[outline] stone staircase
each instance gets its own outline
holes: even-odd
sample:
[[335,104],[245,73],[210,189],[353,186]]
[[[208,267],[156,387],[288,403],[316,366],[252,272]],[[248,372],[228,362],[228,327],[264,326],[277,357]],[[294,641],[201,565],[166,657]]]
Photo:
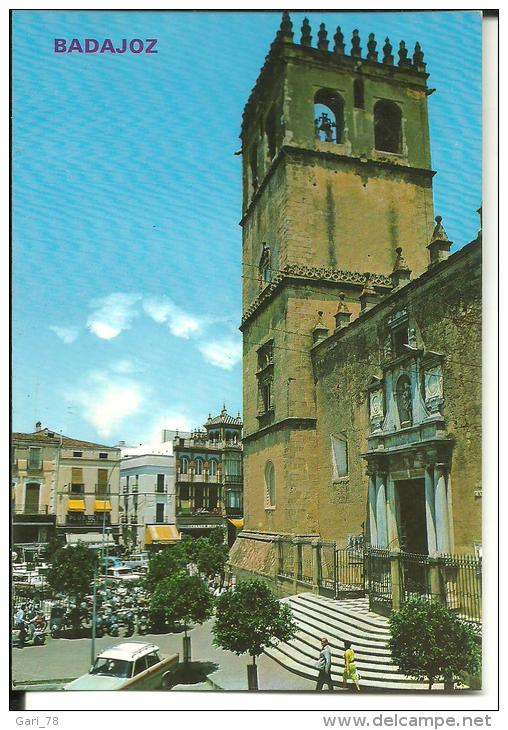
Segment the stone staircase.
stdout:
[[[318,671],[315,667],[320,649],[320,637],[328,637],[332,653],[332,678],[334,683],[342,687],[344,640],[351,641],[354,651],[362,688],[374,690],[403,691],[429,690],[427,684],[416,681],[402,674],[392,662],[387,643],[390,635],[388,619],[369,611],[368,598],[334,600],[311,593],[304,593],[281,600],[291,607],[298,630],[294,639],[287,643],[280,643],[274,648],[265,649],[265,654],[290,671],[311,680],[317,680]],[[432,689],[443,689],[442,684],[435,684]]]

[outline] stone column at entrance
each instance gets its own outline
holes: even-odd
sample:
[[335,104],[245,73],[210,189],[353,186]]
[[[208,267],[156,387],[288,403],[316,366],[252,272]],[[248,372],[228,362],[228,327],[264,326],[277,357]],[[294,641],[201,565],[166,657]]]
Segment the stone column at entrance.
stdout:
[[448,507],[447,490],[446,465],[442,464],[437,464],[434,473],[435,497],[436,538],[438,552],[445,553],[450,552],[449,510]]
[[399,538],[397,522],[396,508],[395,484],[393,479],[388,476],[387,483],[387,522],[388,544],[390,550],[399,549]]
[[386,486],[386,474],[382,473],[377,473],[376,478],[376,510],[377,538],[379,547],[386,548],[388,544],[387,519]]
[[431,556],[435,554],[437,550],[436,528],[435,519],[435,500],[434,477],[434,469],[433,465],[427,465],[425,469],[425,502],[426,516],[427,538],[428,552]]
[[376,489],[375,472],[369,472],[368,475],[369,480],[368,485],[368,495],[369,517],[370,544],[375,547],[378,543],[378,538],[376,518]]

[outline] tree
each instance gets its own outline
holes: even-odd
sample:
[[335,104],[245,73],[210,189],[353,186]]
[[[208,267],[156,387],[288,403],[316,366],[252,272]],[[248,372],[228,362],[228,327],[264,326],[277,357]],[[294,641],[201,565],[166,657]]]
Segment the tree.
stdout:
[[296,625],[292,617],[291,609],[278,601],[264,582],[260,580],[239,581],[235,591],[222,594],[216,601],[216,621],[213,627],[214,641],[215,645],[238,654],[248,653],[252,658],[252,665],[248,666],[249,689],[257,689],[257,674],[256,657],[262,653],[265,647],[275,646],[280,641],[289,641],[296,633]]
[[213,578],[220,575],[221,587],[224,581],[225,567],[229,557],[229,550],[227,545],[218,542],[209,538],[199,538],[193,542],[197,543],[194,548],[194,560],[200,573],[204,575],[208,578]]
[[421,681],[428,680],[430,691],[437,680],[454,683],[462,678],[463,673],[477,673],[481,665],[481,651],[473,628],[460,621],[455,614],[440,603],[429,601],[419,595],[406,603],[399,610],[391,615],[390,622],[391,637],[389,644],[393,660],[405,674]]
[[[55,590],[60,591],[73,598],[77,607],[90,588],[90,584],[93,579],[98,560],[96,553],[84,544],[78,541],[77,545],[57,549],[53,554],[52,564],[47,573],[47,583]],[[80,620],[80,613],[77,609],[73,614],[73,624],[78,628]]]
[[213,599],[206,585],[199,576],[190,576],[185,572],[181,571],[172,574],[159,582],[153,591],[150,602],[150,611],[155,621],[165,621],[168,625],[183,622],[184,630],[183,654],[185,664],[190,660],[190,638],[187,634],[189,623],[196,623],[200,624],[211,616],[213,605]]
[[186,566],[189,561],[187,550],[184,542],[165,548],[151,557],[149,561],[148,570],[145,582],[147,589],[151,592],[155,590],[160,583],[172,575],[185,570]]

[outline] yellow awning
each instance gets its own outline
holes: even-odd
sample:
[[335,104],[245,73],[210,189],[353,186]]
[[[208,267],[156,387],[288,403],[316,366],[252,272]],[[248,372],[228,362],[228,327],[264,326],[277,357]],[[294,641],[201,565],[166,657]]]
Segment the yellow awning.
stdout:
[[244,520],[243,518],[241,519],[228,519],[228,520],[235,528],[239,529],[243,529],[244,525]]
[[85,511],[85,501],[83,500],[76,500],[72,499],[68,501],[68,508],[67,506],[68,511]]
[[154,542],[173,542],[181,539],[181,536],[176,526],[177,525],[151,525],[146,527],[145,536],[145,544],[148,545]]
[[111,511],[111,504],[109,500],[95,500],[94,509],[95,512],[100,512]]

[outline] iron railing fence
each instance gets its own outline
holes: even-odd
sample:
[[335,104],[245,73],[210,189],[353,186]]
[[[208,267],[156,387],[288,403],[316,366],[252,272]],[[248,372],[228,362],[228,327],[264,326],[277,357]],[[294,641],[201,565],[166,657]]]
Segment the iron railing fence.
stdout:
[[387,615],[392,611],[392,579],[391,570],[390,551],[386,549],[369,547],[365,554],[365,583],[369,598],[369,607],[372,611]]
[[356,592],[365,590],[365,582],[364,555],[363,546],[359,546],[336,549],[336,594],[340,594]]
[[337,547],[335,541],[321,541],[319,546],[318,557],[318,585],[319,593],[333,597],[336,595],[337,577],[337,568],[336,553]]
[[443,601],[447,607],[455,612],[459,618],[480,626],[482,622],[482,563],[481,558],[470,555],[446,555],[439,557]]
[[401,552],[398,557],[400,568],[401,601],[408,601],[412,596],[421,595],[430,598],[432,597],[432,593],[429,568],[431,563],[430,556],[405,552]]
[[313,585],[313,549],[311,541],[301,539],[296,545],[297,551],[297,580]]

